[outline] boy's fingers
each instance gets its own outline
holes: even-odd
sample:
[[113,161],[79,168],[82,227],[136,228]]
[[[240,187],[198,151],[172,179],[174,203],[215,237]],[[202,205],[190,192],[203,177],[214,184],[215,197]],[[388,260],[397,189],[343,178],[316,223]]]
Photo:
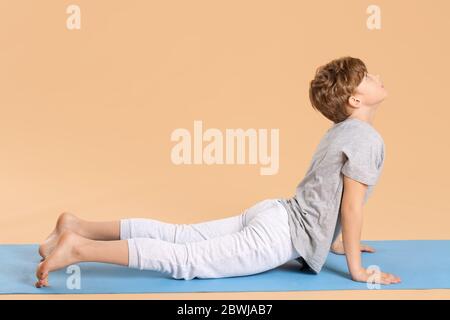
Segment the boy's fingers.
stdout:
[[397,282],[400,282],[402,280],[398,277],[394,276],[394,280]]
[[399,283],[400,281],[400,279],[391,274],[388,274],[383,278],[390,283]]
[[388,281],[392,279],[386,274],[383,274],[382,279]]
[[380,272],[380,276],[378,280],[378,283],[386,285],[391,284],[393,284],[401,282],[400,278],[396,277],[395,275],[383,272]]
[[375,249],[369,246],[365,245],[363,245],[362,247],[361,245],[361,250],[365,252],[375,252]]
[[391,284],[391,281],[388,279],[383,279],[383,283],[384,282],[383,284],[385,284],[388,285],[386,284]]
[[395,280],[399,279],[395,276],[396,275],[391,274],[389,274],[390,279]]

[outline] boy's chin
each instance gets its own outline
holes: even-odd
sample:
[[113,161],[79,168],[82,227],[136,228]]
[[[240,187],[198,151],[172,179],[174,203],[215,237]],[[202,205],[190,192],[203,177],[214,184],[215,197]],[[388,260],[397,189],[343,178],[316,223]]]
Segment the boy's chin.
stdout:
[[381,96],[378,100],[379,100],[378,103],[380,103],[384,101],[388,96],[388,93],[386,89]]

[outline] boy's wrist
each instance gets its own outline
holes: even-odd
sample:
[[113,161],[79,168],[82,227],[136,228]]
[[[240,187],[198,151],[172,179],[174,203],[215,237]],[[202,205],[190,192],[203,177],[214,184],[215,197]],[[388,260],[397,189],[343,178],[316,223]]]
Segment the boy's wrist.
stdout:
[[362,265],[358,265],[360,266],[356,266],[349,268],[349,271],[352,279],[358,279],[362,276],[360,275],[365,275],[366,270],[365,269]]
[[359,276],[365,269],[363,268],[361,259],[360,255],[360,251],[353,250],[349,252],[345,252],[346,257],[347,261],[348,270],[352,276]]

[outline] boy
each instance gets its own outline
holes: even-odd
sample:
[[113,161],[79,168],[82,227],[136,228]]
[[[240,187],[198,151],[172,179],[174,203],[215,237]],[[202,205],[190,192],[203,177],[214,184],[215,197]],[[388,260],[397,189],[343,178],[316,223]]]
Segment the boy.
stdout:
[[[325,261],[329,250],[337,254],[345,254],[352,280],[366,282],[371,274],[361,266],[360,251],[374,252],[373,248],[361,245],[359,241],[362,227],[362,209],[372,191],[381,173],[384,162],[384,142],[381,136],[372,126],[374,117],[378,107],[388,94],[378,77],[368,73],[365,64],[358,58],[344,57],[332,61],[317,69],[315,78],[311,81],[309,95],[313,107],[334,123],[321,140],[317,148],[305,177],[298,186],[294,197],[282,201],[289,213],[291,237],[300,256],[297,260],[305,267],[309,267],[314,273],[319,273]],[[380,273],[379,280],[381,284],[400,283],[400,278],[390,274]],[[343,242],[336,238],[342,229]]]
[[[394,275],[381,273],[371,279],[371,274],[361,266],[360,251],[375,252],[372,248],[359,245],[362,221],[362,208],[377,181],[383,167],[384,155],[384,141],[372,125],[376,110],[387,94],[378,77],[368,74],[365,65],[360,59],[345,57],[332,61],[318,69],[310,88],[310,99],[313,106],[334,123],[321,140],[306,175],[297,187],[296,194],[289,199],[267,199],[259,202],[238,215],[216,220],[193,224],[172,224],[152,219],[124,219],[106,222],[93,222],[80,219],[69,213],[60,215],[54,230],[38,250],[43,258],[36,271],[37,287],[48,286],[48,273],[74,263],[90,261],[117,264],[143,270],[153,270],[170,274],[174,279],[213,278],[248,275],[266,271],[295,259],[318,274],[322,267],[330,250],[337,254],[345,254],[351,278],[355,281],[370,281],[383,284],[397,283],[401,280]],[[342,228],[343,241],[336,239]]]

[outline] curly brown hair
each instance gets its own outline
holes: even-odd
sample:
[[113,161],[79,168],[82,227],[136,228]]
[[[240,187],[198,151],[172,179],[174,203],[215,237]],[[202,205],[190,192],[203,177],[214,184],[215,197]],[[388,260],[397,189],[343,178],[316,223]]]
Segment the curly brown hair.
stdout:
[[367,71],[366,66],[362,60],[348,56],[345,56],[331,61],[317,69],[314,79],[310,82],[309,97],[312,105],[314,109],[319,111],[327,118],[335,123],[343,121],[350,115],[347,110],[348,100],[363,79]]

